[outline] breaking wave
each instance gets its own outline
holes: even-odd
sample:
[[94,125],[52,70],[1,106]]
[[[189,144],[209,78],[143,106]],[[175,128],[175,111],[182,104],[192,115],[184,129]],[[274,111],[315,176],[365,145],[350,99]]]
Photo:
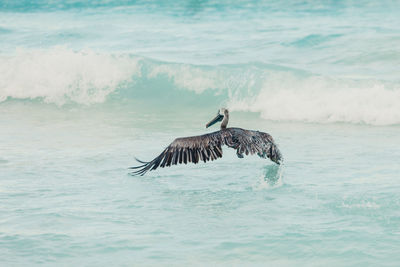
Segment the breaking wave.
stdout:
[[298,121],[318,123],[330,123],[335,122],[358,123],[376,125],[391,125],[400,123],[400,105],[396,104],[400,101],[400,84],[384,82],[375,80],[359,80],[337,79],[319,76],[300,77],[296,77],[289,73],[278,73],[269,77],[262,86],[260,92],[252,96],[246,97],[236,97],[231,99],[230,106],[235,110],[259,112],[262,118],[280,121],[281,120]]
[[61,47],[57,47],[49,50],[17,50],[15,56],[4,56],[0,57],[0,73],[2,78],[0,81],[0,101],[4,101],[8,98],[23,99],[30,99],[41,98],[47,103],[54,103],[61,105],[65,103],[69,100],[81,104],[87,104],[104,102],[107,96],[125,83],[130,82],[132,78],[138,71],[138,59],[134,59],[124,56],[99,54],[89,50],[76,52],[66,48]]
[[[53,103],[60,106],[70,102],[86,105],[97,103],[103,103],[112,99],[116,101],[115,95],[126,98],[139,97],[145,102],[150,98],[167,97],[170,90],[178,94],[182,92],[194,99],[200,96],[207,97],[210,105],[219,105],[222,100],[231,110],[258,112],[262,118],[279,121],[297,121],[319,123],[344,122],[377,125],[391,125],[400,123],[400,83],[395,81],[333,77],[315,74],[300,70],[279,66],[255,63],[249,64],[205,66],[176,63],[161,62],[128,54],[110,54],[97,52],[90,50],[75,51],[65,47],[56,47],[46,50],[30,50],[20,49],[10,56],[0,55],[0,103],[12,99],[39,99],[45,103]],[[142,91],[150,90],[151,87],[154,92],[143,97]]]

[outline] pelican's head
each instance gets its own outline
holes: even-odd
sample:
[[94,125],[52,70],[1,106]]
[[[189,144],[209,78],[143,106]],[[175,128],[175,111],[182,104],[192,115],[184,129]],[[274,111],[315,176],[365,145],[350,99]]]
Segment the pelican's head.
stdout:
[[225,128],[227,124],[229,116],[229,111],[227,109],[223,108],[222,108],[220,109],[219,109],[215,118],[210,121],[210,122],[206,124],[206,128],[207,128],[215,124],[216,123],[221,121],[223,120],[225,121],[221,124],[225,124],[220,126],[223,128]]

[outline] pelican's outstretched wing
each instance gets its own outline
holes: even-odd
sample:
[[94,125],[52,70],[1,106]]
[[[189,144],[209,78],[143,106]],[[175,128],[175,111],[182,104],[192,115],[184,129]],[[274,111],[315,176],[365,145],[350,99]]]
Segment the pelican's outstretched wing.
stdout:
[[223,143],[220,131],[219,131],[199,136],[177,138],[157,157],[150,162],[146,162],[138,160],[143,165],[129,168],[137,170],[131,173],[134,175],[144,175],[146,172],[157,169],[159,167],[167,167],[178,164],[192,162],[196,164],[201,160],[205,162],[210,160],[214,160],[222,157],[222,147]]
[[263,158],[268,158],[279,165],[282,160],[282,157],[280,152],[271,135],[267,133],[258,131],[247,130],[239,128],[228,128],[224,130],[229,132],[231,138],[224,138],[226,145],[232,148],[236,149],[236,152],[239,158],[242,158],[244,153],[247,155],[249,154],[253,155],[253,154],[257,153],[257,155]]
[[217,159],[222,157],[222,145],[226,145],[237,150],[238,157],[242,158],[244,152],[246,155],[256,153],[263,158],[269,158],[279,165],[282,158],[281,154],[273,140],[269,134],[263,132],[246,130],[239,128],[227,128],[208,134],[198,136],[179,138],[175,139],[160,155],[151,161],[147,162],[136,160],[143,164],[129,169],[136,169],[130,174],[137,175],[144,175],[146,172],[157,169],[159,167],[167,167],[178,164],[192,162],[196,164],[201,160],[205,162]]

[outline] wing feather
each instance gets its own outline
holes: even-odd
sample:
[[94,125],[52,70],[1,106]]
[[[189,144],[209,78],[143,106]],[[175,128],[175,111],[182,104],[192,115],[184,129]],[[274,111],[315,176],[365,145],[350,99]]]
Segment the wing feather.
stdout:
[[197,164],[200,160],[205,162],[222,157],[222,147],[223,143],[220,131],[212,133],[198,136],[179,138],[175,139],[160,155],[151,161],[148,162],[137,160],[141,165],[129,168],[135,170],[130,174],[137,175],[144,175],[146,172],[157,169],[158,167],[162,168],[184,163],[186,164],[190,162]]

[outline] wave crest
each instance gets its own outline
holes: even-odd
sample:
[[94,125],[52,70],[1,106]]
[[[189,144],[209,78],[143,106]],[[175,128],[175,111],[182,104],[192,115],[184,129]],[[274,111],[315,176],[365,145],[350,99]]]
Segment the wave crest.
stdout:
[[171,102],[169,98],[179,98],[174,107],[187,102],[184,98],[188,96],[191,104],[201,99],[202,103],[215,106],[220,105],[221,101],[234,111],[242,111],[259,112],[262,118],[279,121],[297,121],[319,123],[344,122],[349,123],[361,123],[375,125],[387,125],[400,124],[400,86],[399,82],[368,79],[335,78],[308,73],[304,71],[272,65],[252,64],[223,65],[213,66],[199,66],[187,64],[159,62],[127,54],[111,54],[97,53],[90,50],[84,51],[76,51],[63,47],[56,47],[46,50],[17,50],[14,56],[0,56],[0,102],[9,99],[41,99],[46,103],[53,103],[60,105],[70,102],[87,105],[105,102],[112,93],[118,95],[117,101],[121,98],[140,98],[145,102],[161,97],[165,103]]

